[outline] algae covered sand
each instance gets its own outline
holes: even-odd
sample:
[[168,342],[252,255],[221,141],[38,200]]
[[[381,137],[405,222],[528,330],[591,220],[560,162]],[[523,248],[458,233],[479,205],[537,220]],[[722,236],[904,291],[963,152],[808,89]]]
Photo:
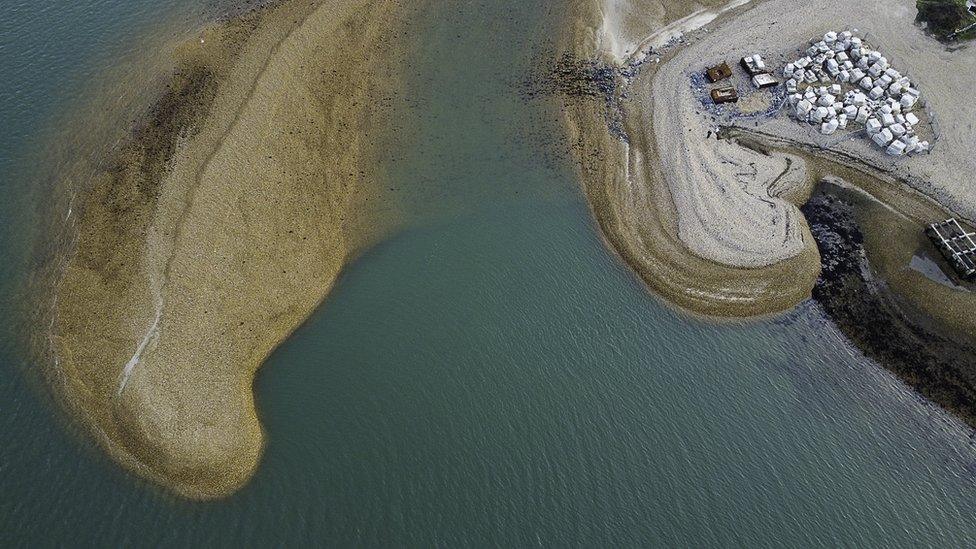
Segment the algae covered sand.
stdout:
[[91,184],[79,222],[76,248],[57,288],[53,342],[57,360],[56,374],[64,400],[114,457],[145,476],[193,499],[227,496],[248,480],[260,459],[264,438],[254,404],[251,381],[267,355],[311,313],[331,288],[346,261],[387,226],[389,214],[376,212],[378,175],[370,160],[384,119],[379,101],[395,87],[397,50],[390,39],[402,8],[393,2],[323,0],[319,2],[284,1],[212,27],[179,49],[177,73],[146,117]]

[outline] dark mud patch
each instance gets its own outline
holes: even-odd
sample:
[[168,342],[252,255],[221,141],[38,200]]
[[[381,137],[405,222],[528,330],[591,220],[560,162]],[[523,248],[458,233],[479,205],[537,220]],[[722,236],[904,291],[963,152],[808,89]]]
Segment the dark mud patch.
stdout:
[[934,319],[911,307],[874,274],[864,247],[864,237],[857,216],[857,199],[849,192],[828,183],[820,186],[802,210],[820,250],[822,271],[811,294],[846,337],[868,357],[894,373],[921,395],[958,416],[972,427],[976,428],[976,344],[947,336],[948,330]]
[[623,128],[623,111],[620,104],[622,81],[628,75],[627,71],[597,60],[581,59],[567,53],[558,59],[542,73],[527,78],[521,88],[520,94],[526,101],[542,97],[560,97],[566,100],[589,100],[603,103],[606,123],[609,132],[620,140],[627,141],[626,133]]
[[216,88],[216,80],[213,73],[201,67],[191,67],[176,74],[157,103],[150,109],[149,122],[135,129],[131,140],[122,147],[115,162],[101,176],[96,178],[86,201],[77,256],[90,268],[110,276],[130,266],[128,262],[136,256],[132,249],[141,244],[159,196],[161,182],[168,169],[180,139],[192,136],[196,130],[196,122],[210,107]]
[[147,230],[159,199],[162,181],[171,168],[172,161],[180,143],[196,135],[215,101],[218,85],[228,69],[230,60],[240,53],[245,41],[260,19],[261,13],[255,9],[246,17],[225,26],[220,36],[215,36],[208,47],[189,51],[176,67],[155,102],[151,104],[141,122],[132,128],[131,135],[105,164],[104,169],[94,177],[88,189],[83,189],[82,213],[78,238],[77,255],[86,267],[110,280],[131,267],[144,243]]

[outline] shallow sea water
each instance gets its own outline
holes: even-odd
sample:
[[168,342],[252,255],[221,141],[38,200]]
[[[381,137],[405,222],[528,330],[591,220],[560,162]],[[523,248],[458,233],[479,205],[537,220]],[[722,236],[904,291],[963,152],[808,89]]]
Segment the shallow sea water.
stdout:
[[[522,101],[517,86],[545,50],[561,7],[557,3],[498,0],[442,3],[410,28],[416,44],[396,122],[413,129],[385,162],[408,216],[405,228],[352,263],[323,307],[271,357],[254,384],[269,446],[254,481],[229,500],[202,504],[179,501],[127,474],[69,428],[38,386],[13,313],[4,315],[0,344],[0,546],[45,545],[407,545],[606,546],[663,545],[778,546],[782,545],[963,546],[976,542],[976,451],[967,431],[907,390],[849,346],[813,303],[776,319],[734,324],[709,324],[675,312],[653,297],[601,243],[559,141],[555,108],[546,101]],[[136,58],[161,20],[189,33],[210,8],[182,0],[171,2],[94,0],[43,6],[25,2],[0,5],[0,121],[0,187],[8,200],[0,201],[4,310],[10,312],[33,266],[31,252],[48,186],[23,159],[42,158],[51,120],[83,96],[81,82],[123,59]]]

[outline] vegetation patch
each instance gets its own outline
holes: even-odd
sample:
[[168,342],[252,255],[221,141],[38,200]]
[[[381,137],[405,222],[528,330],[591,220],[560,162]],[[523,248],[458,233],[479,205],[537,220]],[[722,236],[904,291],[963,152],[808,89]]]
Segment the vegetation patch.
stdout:
[[918,13],[916,23],[924,24],[927,31],[939,39],[945,41],[958,41],[976,38],[976,15],[968,9],[966,0],[917,0]]

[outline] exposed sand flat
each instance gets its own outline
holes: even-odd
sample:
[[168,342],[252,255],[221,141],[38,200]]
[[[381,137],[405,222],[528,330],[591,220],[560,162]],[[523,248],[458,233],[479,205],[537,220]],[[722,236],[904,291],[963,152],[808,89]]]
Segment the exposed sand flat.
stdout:
[[337,0],[285,1],[216,27],[180,48],[178,74],[145,123],[119,151],[113,167],[97,177],[79,222],[78,246],[58,288],[54,343],[66,400],[115,457],[147,477],[191,498],[215,498],[231,493],[249,479],[260,458],[264,441],[251,390],[254,374],[272,350],[309,315],[329,291],[346,261],[390,224],[370,206],[380,198],[372,155],[383,114],[376,101],[395,88],[398,51],[390,40],[403,9],[394,1]]
[[[786,309],[807,297],[818,272],[818,256],[812,240],[798,255],[763,268],[735,268],[704,259],[690,251],[678,236],[675,205],[663,177],[654,149],[646,144],[647,133],[636,133],[630,145],[623,144],[607,132],[600,108],[594,103],[579,103],[570,112],[570,132],[578,147],[585,190],[603,234],[610,244],[641,276],[650,287],[670,301],[691,310],[715,316],[746,316]],[[800,203],[808,190],[804,188],[783,193]],[[592,125],[576,124],[575,120],[590,120]]]
[[[652,78],[639,78],[633,87],[635,101],[628,105],[628,113],[640,118],[653,117],[650,127],[662,166],[668,166],[662,173],[675,203],[679,238],[692,252],[702,258],[733,267],[765,267],[798,255],[812,240],[795,205],[777,195],[772,184],[789,189],[803,186],[809,181],[802,158],[763,155],[728,141],[707,137],[716,126],[703,116],[701,105],[689,89],[689,70],[701,70],[703,56],[719,50],[705,44],[712,41],[710,37],[681,50],[659,68]],[[720,30],[712,36],[728,36]]]
[[[607,239],[653,288],[684,307],[711,314],[744,315],[784,309],[807,297],[820,267],[815,244],[796,205],[805,200],[815,176],[803,167],[805,154],[763,154],[707,134],[716,124],[705,116],[689,88],[689,75],[722,58],[734,63],[741,55],[757,52],[772,58],[792,53],[826,30],[858,27],[922,88],[923,96],[937,112],[951,113],[939,117],[942,138],[933,155],[892,161],[860,137],[835,148],[896,175],[915,175],[911,183],[967,215],[976,204],[972,189],[952,181],[952,174],[972,172],[973,157],[963,144],[970,139],[975,108],[958,117],[955,113],[973,83],[975,57],[964,51],[952,53],[914,27],[914,2],[866,1],[853,10],[848,2],[829,0],[800,4],[783,0],[757,0],[745,6],[736,1],[705,7],[692,4],[662,25],[659,2],[647,2],[648,23],[641,40],[632,26],[618,30],[627,44],[660,45],[662,40],[692,29],[689,22],[714,20],[707,33],[696,33],[689,44],[668,49],[658,62],[648,62],[626,89],[627,100],[621,101],[629,144],[608,135],[598,105],[574,105],[566,119],[579,147],[585,188]],[[572,45],[580,57],[598,57],[620,66],[643,59],[646,51],[630,52],[630,58],[621,60],[614,41],[604,37],[615,32],[608,22],[623,20],[601,13],[614,7],[614,2],[597,2],[589,21],[600,32],[586,33],[587,12],[581,6]],[[827,144],[819,135],[783,118],[758,129],[810,144]],[[637,2],[627,4],[630,14],[640,10]]]
[[[673,75],[678,64],[668,62],[658,74],[656,84],[645,90],[653,95],[654,126],[659,162],[667,167],[662,174],[670,190],[677,214],[678,234],[682,242],[697,256],[723,264],[738,267],[764,267],[798,255],[809,242],[805,237],[802,216],[793,204],[776,193],[805,187],[809,180],[802,157],[779,154],[769,156],[747,149],[728,140],[718,140],[714,134],[703,139],[711,129],[696,111],[697,101],[683,84],[684,74]],[[638,100],[651,98],[640,92]]]
[[[608,133],[601,105],[580,100],[568,106],[566,120],[577,150],[584,187],[600,227],[609,244],[631,265],[651,288],[679,306],[702,313],[723,316],[745,316],[786,309],[808,296],[820,266],[813,238],[804,238],[796,253],[790,257],[789,236],[806,230],[801,220],[783,214],[789,202],[799,203],[805,200],[811,180],[804,180],[804,165],[791,155],[758,159],[752,151],[731,149],[695,152],[683,158],[686,168],[699,165],[694,173],[709,176],[725,175],[726,190],[710,188],[705,203],[689,191],[683,195],[682,207],[701,206],[699,211],[684,211],[685,219],[707,221],[708,207],[727,215],[731,210],[713,200],[723,198],[723,193],[738,192],[738,204],[761,204],[767,209],[779,210],[781,219],[778,229],[769,231],[781,242],[771,247],[780,249],[778,262],[761,259],[764,247],[736,244],[726,249],[726,257],[736,257],[736,249],[750,251],[752,264],[766,267],[744,267],[720,263],[692,252],[679,235],[677,206],[667,179],[681,177],[682,171],[662,161],[653,129],[656,98],[649,87],[659,67],[668,63],[665,57],[660,64],[648,62],[628,90],[629,98],[622,103],[627,143]],[[582,1],[576,8],[574,23],[567,36],[568,46],[581,58],[601,58],[617,65],[621,62],[604,49],[601,34],[588,29],[601,28],[606,33],[601,3]],[[675,27],[649,25],[642,38],[634,37],[634,43],[653,43],[663,36],[673,36],[672,29],[686,30],[688,21],[706,12],[721,13],[728,2],[712,2],[708,4],[668,5],[668,19]],[[678,122],[672,137],[678,141],[663,153],[679,159],[688,139],[706,138],[707,130],[697,122],[690,132]],[[699,242],[711,248],[730,239],[722,231],[710,230],[703,234],[712,240]],[[737,170],[732,166],[706,166],[706,162],[732,160],[741,166],[757,161],[757,169]],[[658,2],[633,3],[634,10],[644,5],[652,13],[662,5]],[[747,217],[750,223],[761,223],[764,213],[760,210]],[[740,234],[749,231],[747,222],[739,227]],[[717,144],[713,135],[708,144]]]

